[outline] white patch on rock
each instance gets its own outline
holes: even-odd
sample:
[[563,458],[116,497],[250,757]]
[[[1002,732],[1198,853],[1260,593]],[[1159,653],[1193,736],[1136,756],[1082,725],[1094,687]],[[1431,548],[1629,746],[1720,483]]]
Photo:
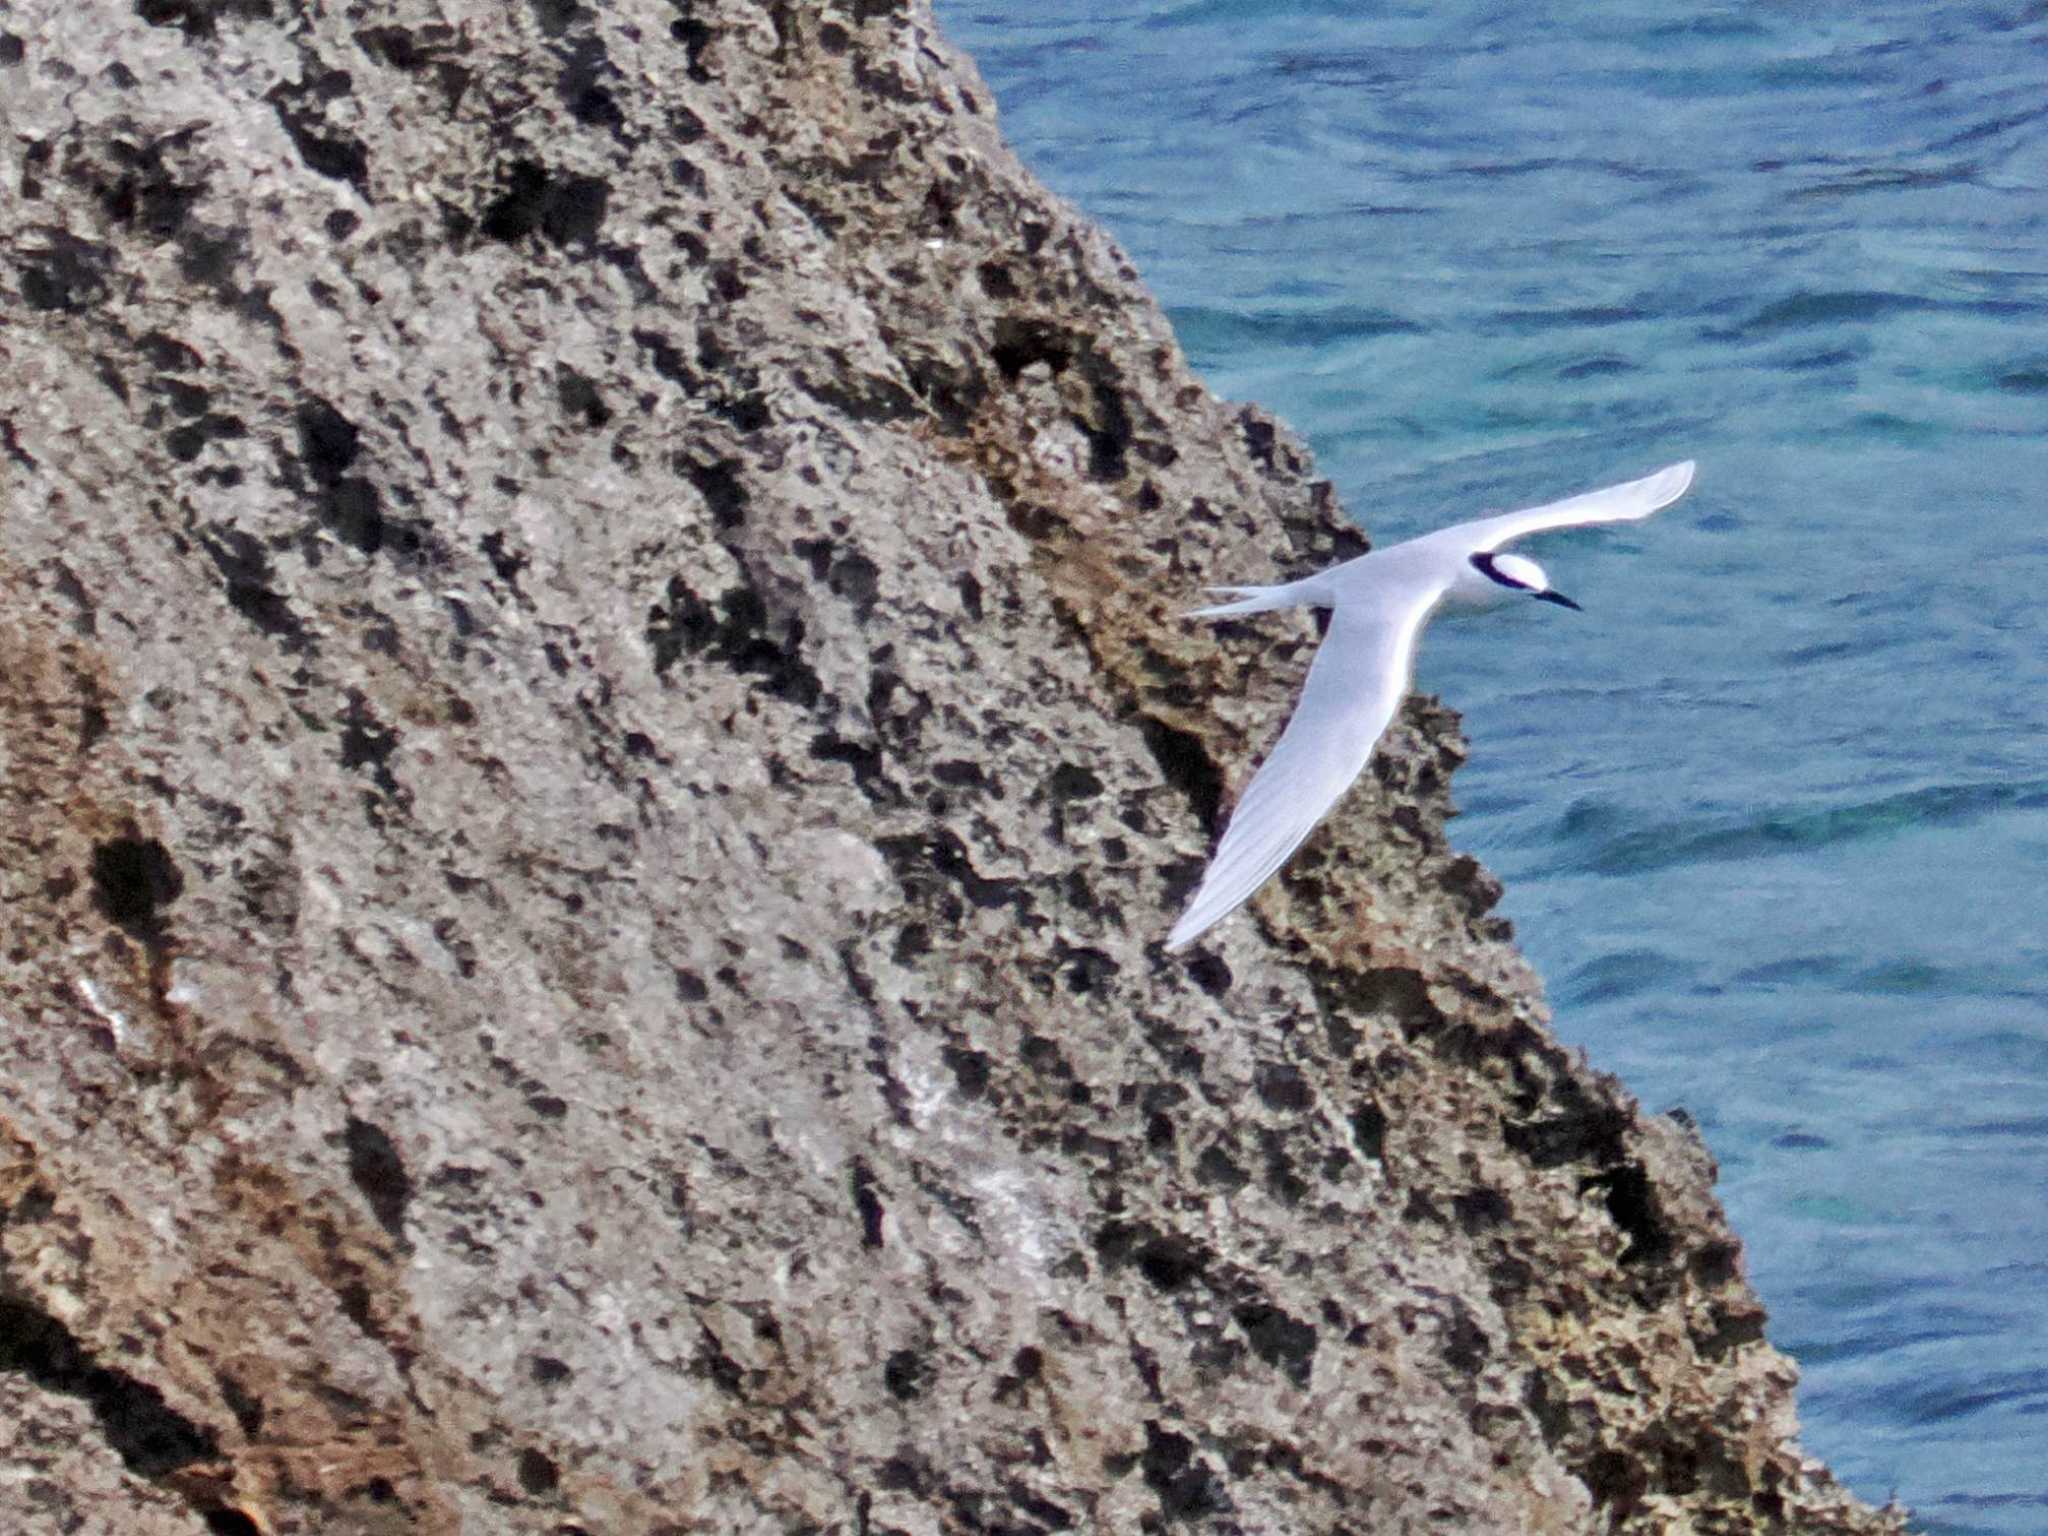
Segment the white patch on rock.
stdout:
[[122,1011],[106,1003],[92,980],[86,977],[78,977],[76,985],[88,1008],[111,1028],[116,1046],[125,1049],[131,1044],[128,1019]]
[[900,906],[904,898],[887,864],[873,843],[838,827],[800,828],[787,839],[779,859],[784,877],[800,884],[806,903],[823,913],[868,913]]

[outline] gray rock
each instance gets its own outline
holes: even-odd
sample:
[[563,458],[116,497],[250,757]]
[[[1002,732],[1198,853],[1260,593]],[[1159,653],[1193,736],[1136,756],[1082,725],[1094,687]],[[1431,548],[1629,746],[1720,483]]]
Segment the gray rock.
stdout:
[[14,1528],[249,1532],[1889,1530],[1793,1444],[1792,1366],[1769,1347],[1702,1148],[1557,1046],[1484,871],[1446,842],[1455,719],[1414,702],[1360,789],[1274,888],[1185,961],[1159,942],[1205,856],[1226,788],[1287,710],[1313,636],[1305,621],[1206,631],[1173,617],[1202,581],[1298,570],[1362,546],[1284,428],[1206,394],[1121,253],[1018,168],[973,68],[943,42],[924,3],[297,7],[254,0],[146,0],[141,6],[0,8],[0,608],[7,680],[0,690],[0,1291]]

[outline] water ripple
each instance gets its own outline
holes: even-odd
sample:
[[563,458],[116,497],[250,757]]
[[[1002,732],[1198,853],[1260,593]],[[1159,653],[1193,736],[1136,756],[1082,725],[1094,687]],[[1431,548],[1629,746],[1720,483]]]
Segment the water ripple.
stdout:
[[1787,195],[1792,200],[1848,197],[1864,193],[1913,191],[1971,181],[1977,172],[1974,163],[1962,162],[1952,166],[1924,169],[1908,167],[1861,167],[1839,176],[1796,189]]
[[1194,355],[1228,354],[1253,347],[1324,347],[1336,342],[1420,333],[1426,329],[1421,323],[1386,310],[1344,305],[1305,310],[1252,309],[1232,310],[1200,306],[1177,306],[1168,311],[1185,348]]
[[1876,291],[1804,292],[1772,303],[1759,310],[1741,328],[1750,335],[1763,335],[1799,328],[1808,328],[1874,320],[1895,314],[1936,309],[1936,302],[1918,294]]
[[1964,1419],[1994,1407],[2009,1404],[2021,1405],[2021,1411],[2035,1411],[2048,1406],[2048,1373],[2037,1371],[2014,1371],[1943,1383],[1928,1383],[1907,1389],[1893,1407],[1907,1421],[1926,1424]]
[[1933,827],[1963,824],[2007,809],[2048,807],[2048,781],[1935,785],[1850,805],[1773,811],[1702,826],[1686,823],[1657,825],[1594,841],[1564,866],[1572,871],[1607,876],[1633,875],[1675,866],[1771,857],[1827,846],[1892,837]]
[[1498,326],[1509,333],[1531,334],[1558,329],[1611,326],[1652,318],[1653,312],[1634,306],[1583,306],[1551,310],[1510,310],[1499,313],[1495,318]]
[[1936,142],[1932,147],[1937,150],[1949,149],[1967,143],[1974,143],[1999,136],[2048,116],[2048,107],[2036,107],[2005,114],[1971,126],[1951,136]]

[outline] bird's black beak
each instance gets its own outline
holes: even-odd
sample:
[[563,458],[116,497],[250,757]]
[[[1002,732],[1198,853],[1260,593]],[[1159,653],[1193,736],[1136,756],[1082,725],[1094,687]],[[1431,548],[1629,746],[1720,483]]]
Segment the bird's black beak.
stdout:
[[1533,594],[1539,600],[1554,603],[1576,611],[1583,611],[1580,605],[1568,597],[1553,590],[1548,590]]

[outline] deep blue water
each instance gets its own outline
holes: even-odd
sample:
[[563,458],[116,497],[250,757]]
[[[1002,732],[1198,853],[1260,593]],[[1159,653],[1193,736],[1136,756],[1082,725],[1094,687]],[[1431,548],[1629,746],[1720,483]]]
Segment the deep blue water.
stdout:
[[1305,434],[1351,509],[1381,542],[1698,458],[1696,491],[1648,524],[1526,545],[1587,613],[1546,608],[1432,630],[1419,679],[1463,710],[1474,746],[1453,834],[1505,876],[1521,944],[1549,981],[1559,1031],[1658,1110],[1683,1104],[1703,1125],[1778,1343],[1801,1361],[1804,1441],[1873,1502],[1897,1491],[1931,1532],[2048,1531],[2048,657],[2039,610],[2048,582],[2048,4],[1717,6],[1598,0],[1555,11],[1453,0],[1388,6],[1309,0],[940,0],[941,22],[982,64],[1011,139],[1045,180],[1111,228],[1168,308],[1195,363],[1220,394],[1265,402]]

